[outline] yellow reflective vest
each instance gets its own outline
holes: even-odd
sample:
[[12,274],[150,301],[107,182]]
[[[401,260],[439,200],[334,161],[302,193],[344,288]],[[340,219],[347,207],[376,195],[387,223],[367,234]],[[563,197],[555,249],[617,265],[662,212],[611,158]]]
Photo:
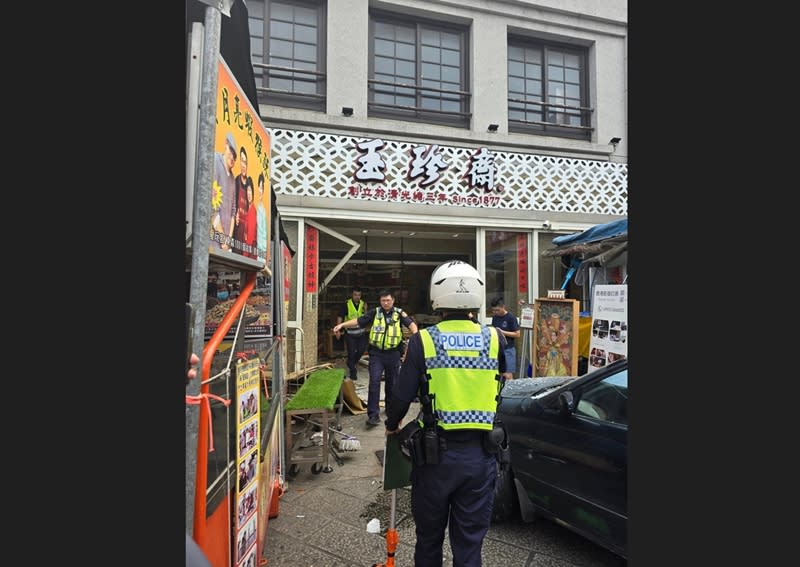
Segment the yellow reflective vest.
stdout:
[[492,430],[497,404],[497,396],[501,385],[498,379],[499,364],[497,359],[499,350],[499,340],[496,328],[477,324],[468,320],[449,320],[420,331],[426,367],[430,376],[428,386],[430,394],[435,394],[434,407],[437,425],[445,430],[473,429]]
[[[344,320],[349,320],[357,318],[365,314],[366,309],[366,305],[363,299],[359,301],[357,308],[353,303],[352,297],[346,301],[347,311],[347,318]],[[351,335],[361,335],[365,331],[361,328],[355,327],[357,328],[348,328],[344,330]]]
[[365,304],[364,300],[359,300],[358,306],[354,305],[352,298],[351,298],[346,301],[347,309],[347,320],[353,319],[364,315],[365,311]]
[[377,307],[375,315],[369,335],[369,344],[380,350],[389,350],[396,349],[400,344],[403,338],[400,317],[401,310],[397,307],[393,307],[388,322],[381,307]]

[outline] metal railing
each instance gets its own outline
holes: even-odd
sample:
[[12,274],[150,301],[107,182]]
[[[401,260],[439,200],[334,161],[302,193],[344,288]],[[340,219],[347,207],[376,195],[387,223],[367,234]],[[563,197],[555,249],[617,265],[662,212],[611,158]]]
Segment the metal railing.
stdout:
[[534,121],[515,118],[509,118],[509,123],[514,123],[547,127],[565,128],[588,133],[595,129],[591,126],[584,126],[583,124],[591,123],[591,115],[594,109],[590,107],[575,106],[524,99],[520,99],[508,97],[508,103],[509,114],[512,111],[529,112],[528,105],[535,105],[539,107],[541,112],[545,114],[553,109],[561,109],[566,112],[559,112],[558,115],[563,116],[580,116],[582,124],[576,125],[557,122],[543,121]]
[[[262,81],[267,81],[270,79],[283,79],[300,82],[314,84],[318,92],[326,82],[326,74],[321,72],[297,68],[260,63],[253,63],[253,67],[257,69],[263,69],[268,72],[261,74]],[[260,86],[257,85],[256,89],[259,94],[266,94],[297,97],[321,101],[325,99],[327,95],[317,92],[313,93],[268,87]],[[257,72],[257,80],[259,75]]]
[[[433,87],[425,87],[420,85],[385,81],[370,79],[368,85],[372,100],[368,102],[368,109],[387,109],[408,114],[416,118],[433,116],[452,117],[467,124],[473,113],[466,111],[450,111],[421,107],[422,98],[429,98],[439,101],[458,102],[460,109],[470,109],[471,93],[466,91],[441,89]],[[374,95],[383,94],[394,96],[413,96],[415,100],[415,105],[401,105],[374,101]],[[411,90],[415,94],[397,92],[402,89]],[[450,96],[430,96],[426,97],[426,93]]]

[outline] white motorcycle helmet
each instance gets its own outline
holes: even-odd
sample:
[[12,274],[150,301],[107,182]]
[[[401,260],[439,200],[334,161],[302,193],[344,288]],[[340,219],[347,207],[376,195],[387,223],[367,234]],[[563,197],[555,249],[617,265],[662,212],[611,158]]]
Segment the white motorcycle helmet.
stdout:
[[430,285],[430,296],[433,309],[474,310],[479,308],[483,299],[484,285],[477,270],[469,264],[459,260],[452,260],[438,266],[432,274]]

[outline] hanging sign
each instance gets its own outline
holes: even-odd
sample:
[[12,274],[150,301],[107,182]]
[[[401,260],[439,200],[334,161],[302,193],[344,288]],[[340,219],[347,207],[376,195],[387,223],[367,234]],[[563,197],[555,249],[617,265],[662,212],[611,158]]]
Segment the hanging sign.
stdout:
[[318,231],[315,227],[307,226],[305,232],[305,288],[306,292],[313,293],[317,291],[318,285]]
[[518,277],[518,290],[521,295],[528,294],[528,253],[527,248],[528,234],[519,234],[517,237],[517,255]]

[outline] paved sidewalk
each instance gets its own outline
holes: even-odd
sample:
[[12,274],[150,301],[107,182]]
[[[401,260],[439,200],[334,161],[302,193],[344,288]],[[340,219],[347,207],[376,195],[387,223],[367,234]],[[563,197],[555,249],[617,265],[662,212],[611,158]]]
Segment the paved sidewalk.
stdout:
[[[358,451],[340,452],[344,464],[339,467],[331,455],[332,472],[312,474],[310,464],[302,464],[295,478],[287,478],[286,490],[280,501],[278,516],[268,521],[265,555],[268,567],[369,567],[386,562],[386,530],[389,525],[391,493],[382,488],[382,465],[375,453],[385,448],[384,426],[366,427],[367,414],[351,415],[345,410],[341,418],[342,432],[357,437],[362,448]],[[624,560],[555,524],[542,520],[529,525],[518,520],[492,526],[483,545],[483,567],[621,567],[627,565]],[[396,510],[395,519],[399,542],[395,556],[395,566],[412,567],[415,539],[414,524],[410,507],[410,488],[396,489]],[[367,367],[360,365],[356,385],[357,394],[366,402],[368,383]],[[381,533],[373,534],[366,532],[367,523],[373,518],[380,519]],[[447,538],[444,539],[444,567],[452,567],[452,556]],[[414,403],[408,415],[416,415],[418,409]],[[333,361],[337,367],[344,367],[344,360]]]

